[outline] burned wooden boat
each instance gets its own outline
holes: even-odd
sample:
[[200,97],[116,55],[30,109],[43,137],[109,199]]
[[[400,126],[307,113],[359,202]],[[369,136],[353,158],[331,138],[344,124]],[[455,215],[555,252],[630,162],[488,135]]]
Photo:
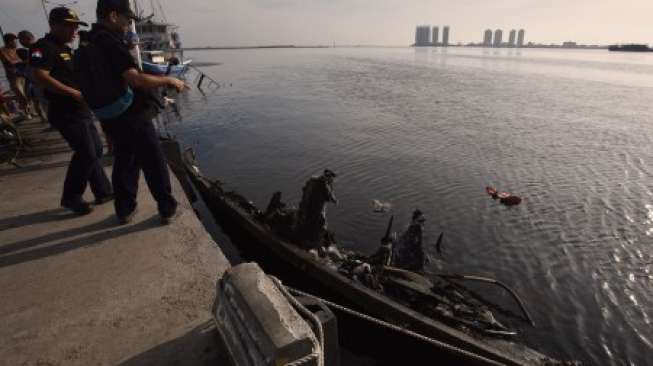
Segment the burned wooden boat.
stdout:
[[[191,150],[187,150],[182,162],[191,181],[213,214],[229,220],[254,238],[248,245],[272,254],[286,266],[332,294],[327,300],[336,301],[346,299],[346,304],[372,317],[389,323],[413,335],[416,342],[430,339],[447,344],[450,348],[433,348],[432,354],[444,353],[457,349],[458,364],[488,365],[573,365],[549,358],[534,350],[506,339],[516,333],[497,321],[486,305],[462,286],[446,278],[432,279],[410,270],[389,266],[392,262],[385,246],[390,237],[390,224],[378,253],[371,257],[366,257],[356,253],[340,253],[335,245],[332,234],[325,230],[319,236],[308,234],[309,228],[326,227],[324,218],[302,212],[302,204],[293,215],[295,223],[284,212],[284,206],[279,193],[274,195],[266,211],[261,211],[239,193],[223,190],[221,182],[204,177],[196,164]],[[328,188],[318,185],[319,194],[323,196],[325,202],[335,200]],[[315,179],[329,179],[330,172],[326,171],[324,175]],[[304,188],[304,195],[312,188],[307,184]]]

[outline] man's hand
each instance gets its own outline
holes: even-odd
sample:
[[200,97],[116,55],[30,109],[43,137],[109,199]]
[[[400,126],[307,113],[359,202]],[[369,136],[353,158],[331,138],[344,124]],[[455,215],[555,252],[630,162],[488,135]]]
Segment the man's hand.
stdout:
[[137,89],[155,89],[161,87],[169,87],[174,88],[179,92],[183,91],[189,88],[184,82],[176,78],[165,76],[158,76],[146,74],[141,72],[135,68],[130,68],[122,74],[123,77],[130,87]]
[[189,86],[183,81],[179,79],[171,77],[169,77],[169,86],[174,88],[178,91],[176,92],[181,92],[189,89]]
[[48,90],[55,93],[60,95],[69,96],[82,103],[84,102],[82,95],[80,91],[69,86],[59,81],[51,76],[49,70],[38,68],[33,68],[32,74],[36,82],[43,87]]
[[84,99],[82,93],[78,90],[73,89],[73,91],[71,94],[71,95],[77,102],[84,103]]

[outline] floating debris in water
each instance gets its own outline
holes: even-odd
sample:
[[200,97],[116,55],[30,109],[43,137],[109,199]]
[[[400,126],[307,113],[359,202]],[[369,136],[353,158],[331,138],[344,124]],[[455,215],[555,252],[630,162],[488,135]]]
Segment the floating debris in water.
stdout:
[[392,204],[388,202],[384,202],[374,199],[373,198],[372,203],[372,204],[374,212],[381,213],[383,213],[388,211],[392,208]]
[[441,248],[443,240],[444,235],[444,231],[443,233],[442,231],[438,238],[435,246],[438,254],[441,254],[442,252],[442,248]]
[[506,192],[500,192],[495,188],[487,185],[486,190],[487,194],[491,196],[494,200],[499,199],[501,203],[507,206],[512,206],[521,204],[522,199],[519,197]]

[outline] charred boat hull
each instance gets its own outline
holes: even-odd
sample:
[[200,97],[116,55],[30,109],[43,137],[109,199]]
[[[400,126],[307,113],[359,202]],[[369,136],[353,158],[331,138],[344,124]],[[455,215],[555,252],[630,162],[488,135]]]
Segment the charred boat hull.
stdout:
[[[383,332],[365,332],[361,337],[357,337],[358,341],[382,342],[376,348],[377,353],[383,346],[383,342],[389,345],[405,343],[407,347],[418,348],[419,357],[435,357],[456,360],[456,364],[483,365],[530,365],[542,364],[543,360],[552,361],[533,350],[522,347],[515,351],[507,347],[496,347],[496,342],[491,345],[436,320],[427,317],[405,306],[346,277],[315,259],[311,254],[271,233],[265,225],[255,219],[253,206],[249,207],[247,203],[229,196],[218,184],[204,177],[192,161],[184,161],[184,165],[192,182],[215,217],[227,222],[252,238],[243,249],[247,252],[255,252],[271,258],[276,264],[277,270],[270,273],[278,276],[288,284],[301,286],[305,290],[334,302],[350,307],[409,331],[405,332],[386,330],[382,340],[372,341],[374,337],[378,338]],[[340,314],[339,319],[346,319],[342,328],[344,335],[354,331],[377,326],[369,324],[347,314]],[[439,347],[427,338],[445,343],[465,352],[457,352]],[[350,327],[346,325],[359,322],[359,326]],[[284,267],[280,272],[277,267]]]

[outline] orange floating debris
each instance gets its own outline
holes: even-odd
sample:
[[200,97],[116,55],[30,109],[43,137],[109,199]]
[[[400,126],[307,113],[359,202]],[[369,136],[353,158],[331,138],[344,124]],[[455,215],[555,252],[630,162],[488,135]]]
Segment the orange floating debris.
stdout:
[[487,194],[491,196],[494,200],[499,199],[501,203],[507,206],[512,206],[521,204],[522,199],[519,197],[506,192],[500,192],[495,188],[487,185],[486,190]]

